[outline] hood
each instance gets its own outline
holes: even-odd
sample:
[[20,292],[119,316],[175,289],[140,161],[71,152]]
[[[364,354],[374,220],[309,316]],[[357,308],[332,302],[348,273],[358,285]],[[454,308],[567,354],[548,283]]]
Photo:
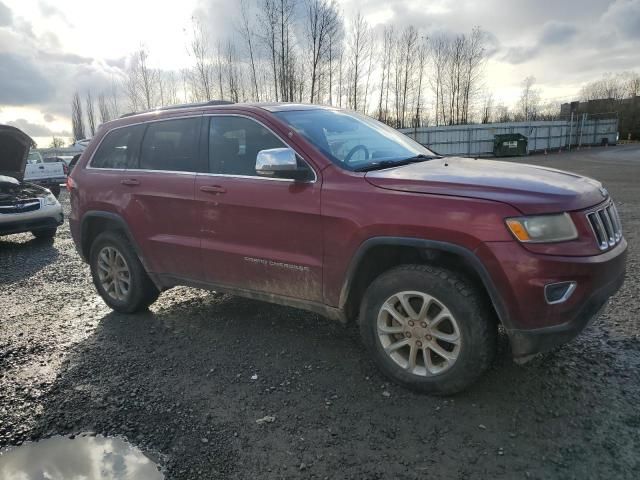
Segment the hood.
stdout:
[[0,175],[9,176],[18,179],[19,181],[23,180],[26,163],[30,148],[34,145],[33,139],[20,130],[14,127],[5,125],[0,125]]
[[365,178],[370,183],[378,187],[393,190],[484,199],[510,204],[525,214],[550,213],[585,209],[601,202],[609,195],[598,181],[569,172],[531,165],[489,160],[480,160],[456,157],[450,157],[416,163],[367,173]]

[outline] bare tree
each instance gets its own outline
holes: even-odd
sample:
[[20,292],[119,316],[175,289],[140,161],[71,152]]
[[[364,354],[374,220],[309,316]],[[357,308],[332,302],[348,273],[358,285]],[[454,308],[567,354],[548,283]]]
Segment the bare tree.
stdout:
[[139,82],[145,108],[150,109],[155,106],[158,77],[158,72],[150,68],[147,63],[148,57],[148,53],[145,48],[141,48],[137,53],[138,60]]
[[150,109],[154,107],[158,99],[158,88],[159,72],[153,69],[148,66],[148,53],[144,46],[133,54],[128,68],[126,72],[126,77],[124,83],[125,91],[129,101],[129,106],[134,112],[141,108]]
[[493,102],[494,104],[493,96],[490,92],[484,96],[481,117],[481,123],[486,124],[491,122],[493,115]]
[[640,96],[640,74],[633,72],[626,72],[623,76],[625,84],[625,96],[629,98]]
[[348,49],[350,60],[350,69],[349,74],[350,80],[348,88],[348,106],[354,110],[363,110],[366,108],[365,101],[359,97],[362,93],[362,80],[365,74],[365,67],[369,62],[369,57],[371,54],[371,38],[370,29],[368,24],[359,11],[356,16],[352,21]]
[[418,63],[417,67],[418,73],[417,72],[418,81],[417,79],[416,104],[416,112],[414,122],[414,127],[416,128],[422,126],[423,111],[421,111],[422,105],[422,95],[423,81],[427,59],[427,44],[423,40],[418,47]]
[[496,122],[503,123],[510,122],[514,120],[512,115],[507,106],[501,103],[496,106],[496,113],[495,118]]
[[279,101],[279,83],[277,61],[277,42],[278,20],[276,0],[261,0],[260,11],[258,19],[264,33],[261,37],[262,42],[269,54],[271,62],[273,90],[275,101]]
[[536,120],[540,105],[540,94],[539,90],[534,88],[536,81],[535,77],[529,76],[522,81],[522,89],[518,105],[518,117],[523,121]]
[[224,60],[225,62],[224,69],[228,92],[232,101],[236,102],[240,101],[240,81],[238,69],[238,62],[234,45],[231,41],[228,41],[226,47]]
[[53,136],[49,148],[55,148],[53,149],[63,148],[65,143],[63,139],[59,137]]
[[397,128],[404,128],[406,124],[410,91],[412,86],[416,61],[416,55],[418,43],[418,33],[414,26],[408,26],[402,32],[396,45],[395,60],[395,100],[396,124]]
[[87,121],[91,135],[93,136],[95,135],[96,127],[94,104],[93,98],[90,90],[88,90],[86,94],[85,102],[86,108]]
[[115,81],[112,77],[110,92],[109,93],[110,97],[109,106],[109,110],[112,118],[118,117],[120,113],[119,109],[118,94],[119,94],[117,86]]
[[73,96],[72,103],[72,125],[74,140],[80,140],[86,138],[85,134],[84,125],[84,121],[82,104],[79,93],[75,92]]
[[105,123],[111,120],[112,117],[108,101],[102,92],[98,97],[98,108],[100,123]]
[[394,32],[393,27],[385,27],[383,34],[383,43],[382,54],[380,58],[381,68],[380,86],[377,118],[381,121],[387,121],[388,115],[388,104],[389,82],[391,68],[391,60],[392,50],[394,43]]
[[484,34],[479,27],[475,27],[465,43],[464,56],[464,82],[462,90],[463,99],[462,116],[461,120],[463,124],[469,122],[471,103],[477,91],[479,80],[482,74],[482,69],[485,59]]
[[241,24],[240,32],[247,45],[249,56],[251,71],[251,76],[253,92],[253,99],[260,102],[260,97],[256,69],[256,64],[254,56],[253,26],[249,16],[249,8],[246,0],[240,0]]
[[192,26],[191,37],[187,46],[188,55],[193,58],[193,64],[189,72],[188,77],[190,82],[192,98],[196,101],[205,101],[213,99],[213,77],[212,54],[206,28],[194,17],[192,20]]
[[306,31],[307,37],[311,68],[311,82],[309,102],[312,103],[319,100],[319,76],[322,65],[331,54],[331,40],[340,27],[340,22],[338,8],[334,0],[306,0],[307,27]]
[[432,63],[432,75],[430,79],[431,88],[435,98],[435,125],[446,123],[445,116],[444,88],[445,74],[450,52],[448,39],[441,35],[430,39],[430,47]]

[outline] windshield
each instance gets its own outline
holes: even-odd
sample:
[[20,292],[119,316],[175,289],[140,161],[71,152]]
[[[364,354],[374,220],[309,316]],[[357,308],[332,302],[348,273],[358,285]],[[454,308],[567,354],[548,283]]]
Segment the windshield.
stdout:
[[275,114],[303,136],[335,163],[344,168],[351,170],[363,170],[370,166],[377,165],[390,166],[396,162],[400,163],[409,159],[420,157],[426,159],[436,156],[433,152],[394,129],[369,117],[352,112],[322,109],[275,112]]
[[30,164],[41,163],[42,161],[42,157],[39,152],[31,151],[28,155],[28,163]]

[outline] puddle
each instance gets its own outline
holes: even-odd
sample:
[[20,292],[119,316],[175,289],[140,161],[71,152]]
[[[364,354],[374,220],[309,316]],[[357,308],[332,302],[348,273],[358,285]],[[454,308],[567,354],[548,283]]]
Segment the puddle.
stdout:
[[19,447],[12,447],[6,450],[0,451],[0,479],[6,480],[161,480],[165,477],[158,469],[157,465],[137,448],[118,437],[86,436],[71,438],[58,436],[37,442],[27,443]]

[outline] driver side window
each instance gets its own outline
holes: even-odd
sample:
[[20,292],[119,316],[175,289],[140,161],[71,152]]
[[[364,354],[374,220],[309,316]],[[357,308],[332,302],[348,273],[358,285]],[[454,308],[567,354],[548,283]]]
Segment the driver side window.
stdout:
[[[209,169],[211,173],[242,176],[259,176],[255,169],[258,152],[262,150],[278,148],[287,148],[288,146],[269,130],[259,123],[249,118],[236,116],[211,116],[209,131]],[[303,168],[309,168],[302,160],[298,159]]]

